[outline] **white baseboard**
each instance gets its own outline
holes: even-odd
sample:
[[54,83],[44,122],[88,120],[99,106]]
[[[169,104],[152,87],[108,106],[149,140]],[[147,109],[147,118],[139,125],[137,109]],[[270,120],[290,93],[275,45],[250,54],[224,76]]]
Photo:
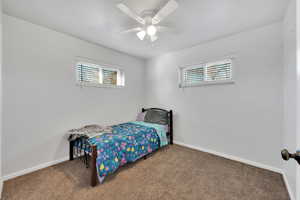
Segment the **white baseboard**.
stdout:
[[66,161],[70,158],[68,157],[64,157],[66,158],[57,159],[59,160],[52,161],[38,165],[34,167],[26,169],[13,173],[3,176],[2,179],[4,181],[15,178],[19,176],[20,176],[36,171],[47,167],[52,166],[59,163]]
[[282,174],[283,173],[282,169],[277,168],[272,166],[267,165],[253,161],[241,158],[236,156],[230,155],[212,150],[200,147],[196,147],[196,146],[183,143],[178,141],[174,141],[174,143],[179,145],[187,147],[193,149],[208,153],[212,154],[228,159],[235,161],[237,161],[243,163],[260,168],[265,169],[278,173]]
[[286,175],[283,171],[282,173],[283,179],[288,192],[290,197],[290,200],[296,200],[296,199],[289,183]]

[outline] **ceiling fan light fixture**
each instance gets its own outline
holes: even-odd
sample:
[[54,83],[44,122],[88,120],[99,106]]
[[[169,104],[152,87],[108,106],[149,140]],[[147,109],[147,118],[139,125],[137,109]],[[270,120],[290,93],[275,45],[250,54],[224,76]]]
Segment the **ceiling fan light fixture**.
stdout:
[[154,35],[150,37],[151,42],[155,42],[158,38],[158,36],[156,35]]
[[150,36],[154,36],[156,34],[157,30],[157,28],[153,25],[149,25],[147,28],[147,34]]
[[143,30],[139,32],[138,31],[137,36],[140,40],[144,40],[145,36],[146,36],[146,32]]

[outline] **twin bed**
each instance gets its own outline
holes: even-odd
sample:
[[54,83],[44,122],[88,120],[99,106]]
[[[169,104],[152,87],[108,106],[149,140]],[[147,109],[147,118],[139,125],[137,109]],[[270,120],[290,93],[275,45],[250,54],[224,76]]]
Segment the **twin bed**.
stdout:
[[173,144],[173,115],[172,110],[168,111],[160,108],[154,108],[144,109],[143,107],[142,111],[143,119],[140,121],[136,121],[115,125],[111,127],[111,131],[102,134],[91,138],[89,138],[82,136],[70,141],[70,160],[77,158],[81,158],[84,162],[91,170],[91,186],[96,186],[98,181],[101,183],[104,181],[105,177],[114,172],[119,168],[127,163],[134,162],[141,158],[145,158],[150,154],[159,149],[170,144]]

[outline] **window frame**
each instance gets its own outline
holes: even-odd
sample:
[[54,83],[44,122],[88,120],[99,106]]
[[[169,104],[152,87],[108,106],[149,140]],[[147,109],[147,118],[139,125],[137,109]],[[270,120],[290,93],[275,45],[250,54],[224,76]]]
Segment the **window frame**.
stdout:
[[[76,85],[82,87],[89,87],[108,88],[124,88],[125,86],[125,74],[123,69],[117,66],[112,67],[111,65],[105,64],[99,64],[99,62],[91,61],[93,60],[80,59],[76,59],[75,64],[75,71],[76,81]],[[117,71],[117,78],[118,76],[120,79],[118,82],[118,78],[117,79],[117,85],[108,84],[98,83],[81,82],[78,78],[80,74],[79,73],[77,69],[78,65],[85,65],[97,68],[100,70],[106,70]],[[118,85],[118,83],[120,81],[120,85]]]
[[[193,64],[179,67],[178,71],[178,75],[179,83],[178,81],[179,88],[197,87],[201,86],[212,85],[227,84],[231,84],[235,83],[235,78],[234,61],[234,57],[228,57],[226,58],[216,59],[213,61],[202,62],[197,64]],[[207,77],[207,70],[208,66],[215,65],[218,63],[223,63],[228,60],[230,60],[231,64],[231,78],[226,80],[207,80],[206,75]],[[199,68],[202,67],[203,67],[204,73],[204,81],[197,83],[190,84],[186,84],[184,81],[184,72],[187,70]]]

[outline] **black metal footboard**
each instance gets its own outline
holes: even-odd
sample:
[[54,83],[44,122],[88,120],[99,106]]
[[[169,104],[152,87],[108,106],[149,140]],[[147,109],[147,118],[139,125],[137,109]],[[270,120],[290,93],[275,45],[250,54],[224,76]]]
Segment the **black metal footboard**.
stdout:
[[87,142],[87,138],[83,137],[79,138],[76,138],[78,139],[69,142],[70,149],[69,150],[69,160],[79,159],[85,164],[86,168],[89,168],[89,163],[92,151],[92,149],[91,145]]
[[97,185],[97,177],[96,164],[96,160],[98,155],[97,148],[96,146],[92,146],[87,142],[87,138],[82,137],[75,140],[69,142],[69,149],[70,147],[69,158],[70,160],[79,159],[85,164],[86,168],[91,168],[91,176],[90,180],[91,182],[91,186],[93,187]]

